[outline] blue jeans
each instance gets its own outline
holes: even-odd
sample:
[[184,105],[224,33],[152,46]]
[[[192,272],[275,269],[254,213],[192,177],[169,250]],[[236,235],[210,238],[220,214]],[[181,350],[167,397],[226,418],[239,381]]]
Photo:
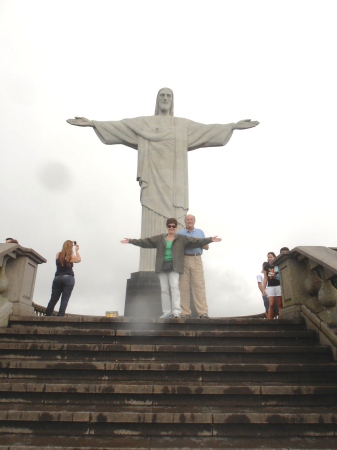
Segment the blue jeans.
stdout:
[[52,288],[52,292],[50,300],[46,309],[46,316],[51,316],[55,306],[59,299],[62,293],[60,306],[59,311],[57,315],[60,316],[64,316],[71,294],[75,284],[75,280],[74,276],[66,275],[62,275],[60,276],[56,276],[53,281]]
[[263,295],[262,297],[264,304],[266,312],[267,313],[269,309],[269,301],[268,297]]

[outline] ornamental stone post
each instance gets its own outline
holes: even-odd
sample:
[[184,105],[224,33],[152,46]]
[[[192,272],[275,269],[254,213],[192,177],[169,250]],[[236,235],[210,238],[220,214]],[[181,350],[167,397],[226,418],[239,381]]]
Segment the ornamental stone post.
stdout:
[[[38,265],[46,262],[46,259],[33,250],[17,244],[0,244],[0,321],[2,310],[2,315],[11,311],[15,315],[34,315],[34,309],[32,304]],[[12,303],[12,307],[8,307],[7,303]]]

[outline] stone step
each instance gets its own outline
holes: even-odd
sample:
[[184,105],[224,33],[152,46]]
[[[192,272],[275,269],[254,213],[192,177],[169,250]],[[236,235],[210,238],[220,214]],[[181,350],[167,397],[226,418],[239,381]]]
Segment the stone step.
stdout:
[[175,330],[183,328],[184,330],[217,331],[257,331],[278,329],[280,331],[299,331],[304,330],[304,321],[301,319],[290,319],[268,320],[258,318],[221,318],[199,319],[171,319],[123,317],[112,318],[89,316],[70,316],[60,317],[54,316],[50,317],[40,316],[11,316],[10,323],[10,327],[19,328],[28,326],[38,328],[39,326],[62,327],[76,329],[113,329],[118,330],[127,329],[150,330]]
[[86,405],[96,404],[107,405],[127,405],[131,407],[135,405],[154,406],[165,405],[226,406],[310,406],[335,406],[337,402],[337,389],[336,385],[309,386],[293,385],[288,386],[284,385],[223,385],[207,383],[156,383],[117,383],[109,384],[102,382],[98,384],[83,383],[79,384],[45,383],[33,383],[12,382],[8,383],[0,383],[1,400],[3,404],[32,403],[40,405],[40,409],[44,410],[44,404]]
[[317,334],[305,330],[303,320],[269,320],[246,318],[195,320],[83,317],[16,317],[0,336],[0,447],[7,444],[6,450],[54,448],[90,449],[137,448],[156,449],[269,448],[336,448],[337,424],[337,363],[333,362],[329,348],[316,345]]
[[311,384],[315,383],[322,384],[323,379],[326,383],[336,382],[337,376],[337,363],[315,364],[269,364],[263,363],[257,364],[243,363],[239,364],[227,363],[196,363],[154,362],[104,362],[94,361],[90,362],[68,361],[55,361],[49,360],[39,361],[0,359],[0,379],[18,379],[51,380],[66,380],[72,382],[82,380],[130,381],[134,380],[141,381],[187,381],[220,382],[224,383],[233,382],[255,383],[268,382]]
[[66,436],[46,435],[42,436],[24,435],[24,444],[22,437],[7,434],[1,436],[0,450],[101,450],[114,450],[118,449],[139,450],[210,450],[214,449],[229,450],[250,450],[254,449],[275,450],[328,450],[335,449],[337,438],[333,436],[329,437],[324,436],[296,437],[267,437],[261,436],[239,437],[198,436],[198,437],[181,436],[165,437],[113,436],[104,437],[88,435],[86,436]]
[[191,343],[201,345],[266,345],[270,346],[281,345],[290,345],[294,346],[303,345],[315,345],[317,341],[317,337],[314,331],[281,331],[277,330],[259,331],[213,331],[191,330],[180,329],[174,330],[116,330],[112,329],[108,330],[94,329],[70,329],[59,327],[54,328],[42,327],[29,327],[7,328],[0,331],[0,342],[54,342],[74,343],[83,342],[88,344],[93,343],[102,343],[103,339],[105,343],[126,344],[134,342],[136,337],[137,344],[146,344],[157,345],[170,344],[174,345],[183,344],[185,345]]
[[166,382],[158,383],[135,382],[107,384],[104,380],[96,384],[88,383],[65,383],[55,382],[51,383],[45,382],[24,382],[20,381],[0,381],[0,392],[16,392],[21,393],[25,392],[44,393],[68,393],[105,394],[113,393],[116,394],[148,394],[181,395],[241,395],[245,396],[252,395],[260,396],[273,395],[317,395],[337,395],[337,388],[336,384],[309,385],[291,384],[293,385],[258,384],[260,385],[232,383],[228,385],[212,383],[168,383]]
[[337,407],[316,407],[314,413],[311,408],[299,407],[257,407],[252,412],[250,408],[240,407],[218,407],[172,406],[168,407],[158,406],[134,406],[132,410],[128,407],[109,405],[108,409],[105,405],[93,404],[79,411],[77,405],[64,404],[61,409],[58,405],[44,404],[44,411],[40,411],[40,405],[15,404],[15,409],[8,409],[7,405],[0,402],[0,421],[47,422],[81,422],[90,423],[99,422],[122,423],[170,423],[174,424],[189,423],[259,423],[263,424],[270,423],[278,423],[337,424]]
[[265,363],[258,364],[250,363],[232,363],[228,364],[214,363],[197,363],[193,364],[181,362],[139,361],[129,361],[125,362],[111,361],[96,361],[90,362],[75,361],[35,360],[8,359],[2,358],[0,364],[0,369],[15,369],[60,370],[79,370],[112,371],[166,371],[181,372],[185,371],[192,372],[208,372],[212,371],[217,372],[264,372],[277,373],[298,371],[299,373],[306,372],[320,372],[324,370],[328,373],[337,374],[337,363],[332,362],[324,364],[314,362],[304,364],[282,363],[283,364]]
[[174,353],[175,363],[191,361],[192,362],[207,362],[211,361],[218,362],[224,361],[231,362],[260,362],[279,363],[286,362],[309,363],[314,359],[316,363],[331,362],[331,348],[322,346],[295,346],[224,346],[220,345],[214,346],[182,345],[140,345],[102,344],[84,344],[40,343],[10,343],[0,343],[0,354],[2,358],[10,359],[31,360],[43,359],[54,360],[79,360],[83,362],[90,361],[164,361],[171,360]]
[[115,329],[111,327],[109,329],[101,328],[70,328],[66,326],[49,326],[49,324],[43,324],[43,326],[20,326],[8,328],[2,328],[0,331],[0,337],[6,337],[6,335],[32,335],[37,336],[39,335],[54,336],[65,334],[69,336],[74,335],[82,335],[90,337],[91,335],[104,336],[137,337],[149,337],[153,338],[160,337],[182,337],[186,338],[205,337],[219,338],[238,337],[244,337],[251,338],[259,336],[266,338],[270,338],[277,337],[282,338],[285,336],[291,338],[306,337],[316,337],[315,331],[300,329],[296,330],[281,330],[276,326],[272,329],[262,329],[257,331],[253,330],[218,330],[186,329],[185,326],[175,329],[166,329],[162,328],[156,329],[127,328],[123,329]]
[[[93,423],[47,422],[23,422],[21,427],[19,422],[5,422],[3,427],[0,422],[0,437],[4,434],[21,435],[20,443],[25,443],[28,434],[50,436],[47,442],[52,442],[55,435],[68,437],[79,436],[86,437],[89,433],[97,437],[105,437],[108,443],[111,437],[122,436],[128,438],[132,436],[155,437],[161,438],[172,436],[176,437],[178,442],[182,437],[201,438],[216,436],[229,438],[263,436],[268,443],[268,438],[275,439],[286,436],[286,439],[319,437],[324,438],[330,438],[330,450],[336,450],[336,424],[312,423],[287,423],[289,422],[263,424],[257,423],[203,424],[195,423],[173,424],[141,423],[123,423],[97,422]],[[282,450],[289,450],[289,446]],[[319,445],[313,448],[320,449]],[[266,449],[271,449],[267,444]],[[128,444],[124,447],[129,449]],[[165,448],[158,446],[161,450]],[[44,449],[49,449],[49,446]]]
[[325,395],[315,396],[309,395],[303,396],[279,396],[275,395],[271,396],[267,395],[262,397],[252,395],[242,396],[241,394],[228,396],[204,395],[205,396],[178,395],[154,394],[156,395],[126,394],[94,394],[90,395],[70,393],[66,394],[66,398],[61,398],[59,393],[38,394],[32,393],[4,393],[2,400],[4,405],[9,405],[15,403],[40,405],[41,411],[45,411],[45,404],[58,405],[61,409],[65,402],[69,405],[77,406],[78,409],[87,408],[93,403],[108,408],[112,404],[125,407],[126,405],[131,411],[134,406],[139,406],[146,407],[151,406],[172,407],[172,406],[189,408],[192,407],[243,407],[255,409],[257,407],[290,407],[311,407],[313,410],[319,406],[330,407],[336,405],[337,395]]
[[155,407],[133,406],[132,410],[119,405],[91,405],[90,409],[83,408],[79,411],[76,405],[64,405],[60,408],[56,405],[44,405],[44,410],[40,411],[40,405],[23,405],[17,404],[15,409],[4,410],[0,408],[0,433],[17,433],[18,429],[25,429],[26,434],[45,433],[60,433],[72,435],[84,435],[88,434],[103,435],[107,433],[112,435],[121,434],[128,435],[137,434],[143,436],[201,435],[206,436],[218,435],[231,436],[247,436],[259,430],[275,437],[282,436],[328,436],[336,432],[337,414],[337,407],[316,407],[313,413],[312,408],[300,407],[270,407],[256,408],[232,407],[196,407],[189,405],[185,407]]

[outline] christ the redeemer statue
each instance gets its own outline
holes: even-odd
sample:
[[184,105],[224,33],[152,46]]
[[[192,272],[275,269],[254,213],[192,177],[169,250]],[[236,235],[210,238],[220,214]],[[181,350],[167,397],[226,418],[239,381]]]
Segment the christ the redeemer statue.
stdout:
[[[137,176],[141,189],[140,199],[142,206],[141,238],[163,233],[167,218],[174,217],[183,228],[184,218],[188,211],[188,167],[187,152],[193,150],[204,147],[225,146],[235,130],[240,130],[254,127],[258,125],[257,121],[245,120],[229,124],[213,124],[209,125],[198,123],[182,118],[174,117],[173,113],[174,105],[174,99],[172,90],[168,88],[162,88],[158,92],[154,116],[140,117],[118,121],[97,121],[78,117],[66,121],[72,125],[93,127],[97,135],[103,143],[109,145],[122,144],[132,148],[138,150],[138,165]],[[139,271],[154,271],[154,251],[141,249]]]

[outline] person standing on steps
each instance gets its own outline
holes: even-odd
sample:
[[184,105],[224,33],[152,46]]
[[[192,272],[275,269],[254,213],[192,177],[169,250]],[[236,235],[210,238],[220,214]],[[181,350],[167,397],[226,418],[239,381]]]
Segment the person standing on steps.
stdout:
[[[260,272],[257,276],[257,279],[258,287],[262,295],[262,297],[264,304],[266,312],[266,318],[268,318],[269,304],[269,300],[267,295],[265,291],[264,282],[264,271],[265,265],[268,265],[268,262],[264,262],[262,266],[261,274]],[[273,317],[278,317],[278,306],[277,302],[274,302],[273,309]]]
[[175,218],[169,218],[166,223],[167,229],[167,233],[141,239],[135,239],[125,238],[119,242],[123,244],[132,244],[144,248],[156,248],[155,270],[159,277],[161,289],[161,297],[163,314],[160,318],[181,318],[181,313],[179,282],[179,274],[184,273],[184,255],[185,249],[202,247],[212,242],[219,242],[222,240],[216,236],[202,239],[194,238],[190,238],[181,234],[176,234],[176,230],[178,223]]
[[264,281],[264,268],[268,263],[269,262],[264,262],[262,266],[262,268],[261,272],[257,275],[257,279],[258,287],[261,293],[264,304],[265,309],[266,313],[266,318],[268,318],[269,302],[267,295],[265,294]]
[[[202,261],[201,257],[203,250],[208,250],[210,246],[206,245],[207,246],[196,248],[185,248],[184,269],[184,273],[180,275],[179,284],[181,300],[182,318],[191,318],[191,292],[192,294],[193,302],[199,318],[208,318],[208,307],[206,298],[204,274]],[[188,237],[205,238],[204,232],[200,229],[195,228],[195,216],[188,214],[185,218],[186,229],[179,230],[177,234],[181,234]]]
[[61,252],[56,253],[56,271],[52,286],[52,292],[50,300],[46,309],[46,316],[51,316],[56,304],[61,296],[61,301],[58,316],[64,316],[71,294],[75,284],[75,280],[73,268],[73,264],[81,262],[81,257],[79,253],[79,244],[70,240],[64,242]]
[[272,319],[275,317],[274,308],[275,301],[278,307],[278,314],[279,316],[283,307],[282,302],[282,296],[280,282],[280,276],[278,266],[275,266],[272,264],[276,256],[274,252],[267,253],[268,263],[264,265],[264,287],[265,293],[268,297],[269,302],[268,319]]

